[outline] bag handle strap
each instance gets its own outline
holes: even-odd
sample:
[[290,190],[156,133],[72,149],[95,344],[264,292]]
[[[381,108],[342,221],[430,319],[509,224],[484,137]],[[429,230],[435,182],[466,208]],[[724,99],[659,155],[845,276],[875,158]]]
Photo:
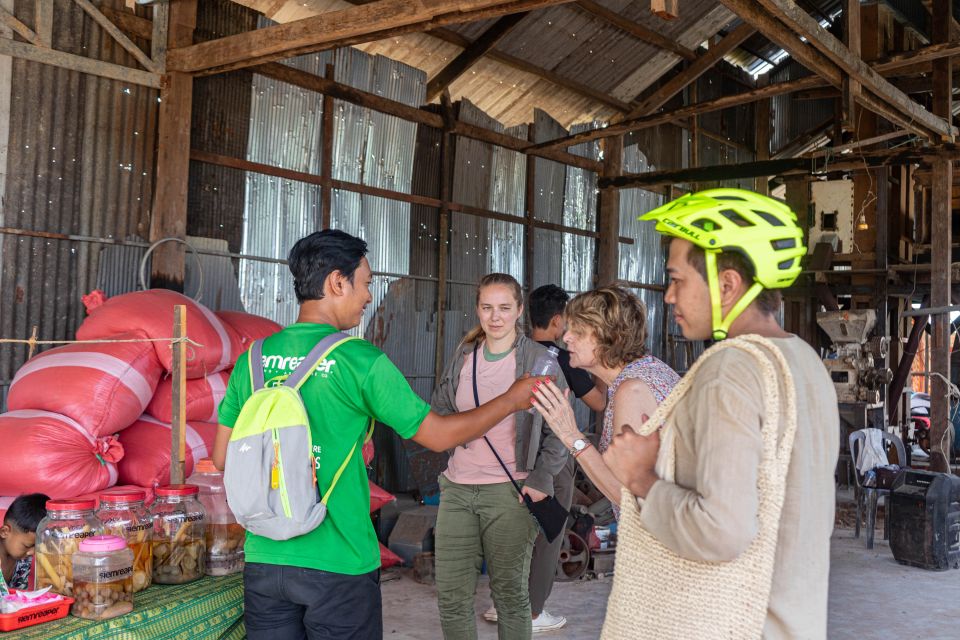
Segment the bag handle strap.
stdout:
[[[478,352],[479,346],[479,341],[474,344],[473,352],[472,377],[473,392],[476,408],[480,406],[477,382]],[[515,480],[500,456],[485,434],[483,437],[487,444],[518,493],[522,493],[521,488]]]
[[[326,337],[316,344],[304,358],[304,359],[283,383],[286,386],[299,390],[306,380],[329,355],[334,350],[342,344],[349,341],[359,339],[342,332],[334,332]],[[311,364],[305,367],[306,362]]]
[[262,358],[262,351],[263,339],[258,339],[253,342],[248,352],[248,367],[251,378],[251,388],[253,392],[257,391],[265,386],[263,365]]
[[[333,477],[332,483],[322,497],[321,502],[326,505],[330,497],[340,478],[353,456],[357,446],[356,441]],[[372,437],[375,425],[375,419],[371,418],[369,426],[363,439],[365,445]]]

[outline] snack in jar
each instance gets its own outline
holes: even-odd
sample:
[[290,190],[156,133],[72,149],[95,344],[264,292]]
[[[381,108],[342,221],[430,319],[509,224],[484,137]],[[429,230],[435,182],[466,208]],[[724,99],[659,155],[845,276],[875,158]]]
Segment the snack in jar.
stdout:
[[89,537],[80,543],[78,552],[73,556],[74,596],[75,600],[70,612],[75,616],[88,619],[101,620],[127,614],[133,611],[133,592],[134,588],[133,575],[133,553],[128,547],[123,537],[110,535]]
[[206,513],[206,574],[212,576],[222,576],[240,572],[244,569],[244,555],[245,531],[237,522],[228,505],[223,480],[223,475],[214,465],[212,460],[206,458],[199,461],[187,482],[200,487],[199,499]]
[[160,584],[179,584],[199,579],[204,575],[206,550],[205,535],[206,518],[204,509],[198,499],[199,489],[196,485],[181,484],[158,487],[155,492],[156,498],[149,511],[153,522],[152,544],[153,552],[153,582]]
[[72,597],[74,592],[73,566],[72,559],[83,539],[103,534],[103,525],[94,513],[96,503],[92,498],[81,500],[50,500],[46,502],[47,515],[38,525],[35,549],[35,590],[51,586],[51,590],[59,594]]
[[122,537],[133,554],[133,578],[134,592],[141,591],[152,584],[152,553],[151,538],[153,523],[144,505],[146,494],[143,490],[119,490],[100,493],[100,506],[96,514],[103,524],[105,534]]

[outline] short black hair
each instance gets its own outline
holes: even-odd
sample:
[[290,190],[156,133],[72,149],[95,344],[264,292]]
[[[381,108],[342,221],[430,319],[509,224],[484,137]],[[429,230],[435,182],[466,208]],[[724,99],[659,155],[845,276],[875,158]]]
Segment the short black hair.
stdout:
[[569,294],[559,286],[552,284],[548,284],[537,288],[530,293],[527,307],[532,327],[543,329],[547,328],[554,316],[563,314],[567,303],[570,298]]
[[367,252],[367,245],[365,241],[339,230],[329,229],[313,233],[296,242],[288,255],[288,266],[294,278],[294,287],[298,303],[322,299],[324,283],[331,272],[338,271],[352,283],[355,272]]
[[5,514],[3,524],[10,524],[21,532],[27,533],[36,531],[40,522],[46,515],[46,502],[50,499],[47,495],[39,493],[19,495],[11,504]]

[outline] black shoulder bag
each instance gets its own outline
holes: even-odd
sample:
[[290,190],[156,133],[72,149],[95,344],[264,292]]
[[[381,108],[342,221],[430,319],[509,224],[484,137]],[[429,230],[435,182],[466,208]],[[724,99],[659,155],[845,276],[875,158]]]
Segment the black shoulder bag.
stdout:
[[[522,493],[520,485],[517,483],[488,438],[484,434],[484,439],[515,488],[522,497],[527,508],[537,522],[547,541],[551,543],[564,531],[569,512],[554,496],[549,496],[543,500],[534,502],[528,495]],[[476,407],[480,406],[477,384],[477,367],[479,342],[474,345],[473,356],[473,391]]]

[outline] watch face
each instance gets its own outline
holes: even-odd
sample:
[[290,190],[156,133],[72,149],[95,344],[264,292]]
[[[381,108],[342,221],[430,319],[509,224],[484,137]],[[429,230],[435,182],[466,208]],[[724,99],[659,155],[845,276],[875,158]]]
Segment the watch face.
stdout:
[[577,451],[581,451],[585,448],[587,444],[585,440],[581,439],[578,439],[573,442],[573,449]]

